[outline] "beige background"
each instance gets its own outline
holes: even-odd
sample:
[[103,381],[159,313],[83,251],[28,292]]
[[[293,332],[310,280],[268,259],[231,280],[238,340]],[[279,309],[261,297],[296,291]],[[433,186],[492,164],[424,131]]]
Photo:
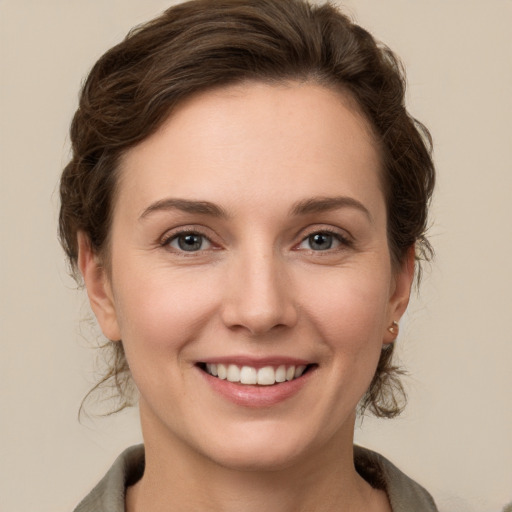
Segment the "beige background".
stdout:
[[[409,313],[401,335],[401,358],[412,374],[407,383],[410,399],[408,410],[401,419],[390,421],[366,420],[357,434],[358,441],[383,452],[433,493],[443,511],[496,512],[512,499],[512,263],[512,150],[512,0],[346,0],[347,11],[401,55],[408,69],[410,110],[431,128],[435,139],[439,184],[433,210],[431,235],[438,257]],[[7,511],[71,511],[124,447],[140,440],[137,415],[133,410],[109,419],[76,421],[79,402],[93,380],[94,337],[84,322],[79,323],[89,312],[83,295],[68,277],[55,234],[58,203],[56,189],[60,170],[68,157],[67,127],[75,107],[79,85],[87,70],[104,50],[120,40],[130,27],[159,13],[171,2],[160,0],[0,0],[0,142],[1,146],[0,221],[0,332],[1,338],[0,381],[0,509]]]

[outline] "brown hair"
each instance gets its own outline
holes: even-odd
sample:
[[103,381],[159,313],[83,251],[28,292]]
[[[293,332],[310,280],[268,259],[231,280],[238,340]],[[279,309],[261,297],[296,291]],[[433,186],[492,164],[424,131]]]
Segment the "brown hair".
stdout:
[[[372,127],[377,141],[381,147],[383,180],[388,212],[388,238],[393,264],[401,264],[412,246],[416,247],[417,260],[431,255],[431,248],[425,237],[428,207],[434,184],[434,169],[431,157],[431,138],[425,127],[409,115],[404,105],[405,79],[400,62],[388,48],[376,42],[372,36],[331,5],[313,6],[302,0],[194,0],[171,7],[157,18],[132,30],[122,42],[105,53],[93,67],[82,89],[79,106],[71,125],[72,158],[62,174],[60,189],[61,205],[59,231],[61,242],[77,279],[77,234],[80,230],[87,235],[94,252],[108,258],[108,237],[115,196],[119,160],[123,153],[155,132],[181,101],[203,90],[249,80],[276,82],[292,80],[307,81],[344,90],[354,99]],[[375,376],[360,406],[379,416],[390,417],[398,415],[406,399],[399,378],[400,371],[392,363],[393,345],[389,345],[382,353]],[[112,351],[107,372],[95,389],[106,384],[113,384],[120,400],[117,411],[132,403],[131,378],[121,342],[106,344]]]

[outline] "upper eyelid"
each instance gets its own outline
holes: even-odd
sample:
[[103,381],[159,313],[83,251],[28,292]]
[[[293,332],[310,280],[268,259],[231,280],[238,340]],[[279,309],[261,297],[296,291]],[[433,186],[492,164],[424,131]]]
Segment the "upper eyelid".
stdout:
[[350,235],[345,230],[333,228],[327,228],[316,228],[308,231],[304,236],[306,238],[314,234],[321,233],[327,233],[340,236],[342,237],[346,236],[348,238]]
[[211,228],[208,227],[199,223],[191,223],[189,224],[181,224],[174,227],[171,227],[166,231],[171,232],[202,232],[211,231]]
[[345,236],[339,233],[326,230],[321,231],[314,231],[307,235],[302,238],[296,245],[297,246],[302,244],[306,241],[312,236],[318,234],[327,234],[331,236],[335,239],[342,245],[348,246],[352,245],[352,240]]
[[297,235],[297,239],[298,238],[302,241],[314,234],[319,233],[328,233],[349,241],[354,241],[353,235],[346,229],[334,226],[315,224],[317,225],[312,225],[305,228],[301,229]]
[[162,242],[168,241],[180,235],[187,234],[195,234],[203,236],[212,242],[212,236],[206,231],[211,231],[205,227],[198,225],[190,225],[186,226],[182,226],[175,228],[170,229],[164,232],[158,239]]

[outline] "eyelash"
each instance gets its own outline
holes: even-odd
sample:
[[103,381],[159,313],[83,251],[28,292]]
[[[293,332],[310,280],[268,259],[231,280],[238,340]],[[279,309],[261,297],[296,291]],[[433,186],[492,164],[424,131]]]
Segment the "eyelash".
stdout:
[[310,239],[316,235],[327,235],[332,236],[335,241],[339,242],[340,246],[335,248],[330,248],[323,250],[306,249],[311,252],[318,253],[331,253],[338,250],[343,250],[343,248],[349,248],[353,246],[353,241],[339,232],[335,230],[325,228],[323,229],[319,229],[312,231],[302,238],[302,239],[298,245],[299,246]]
[[[214,244],[210,238],[207,235],[196,229],[182,229],[165,235],[160,242],[160,245],[165,248],[170,248],[171,242],[178,241],[180,237],[189,236],[194,236],[201,237],[203,244],[205,240],[211,246],[203,250],[202,247],[197,250],[190,251],[180,248],[173,248],[175,253],[185,256],[191,256],[204,251],[207,250],[215,249]],[[327,235],[332,236],[334,240],[340,244],[340,247],[331,248],[331,247],[323,250],[305,249],[313,253],[330,253],[345,248],[349,248],[353,246],[353,241],[337,231],[329,229],[318,229],[313,231],[312,231],[302,238],[300,242],[295,247],[297,248],[305,242],[309,240],[316,235]]]
[[200,249],[196,251],[187,251],[183,249],[177,248],[172,248],[174,253],[186,256],[191,256],[197,253],[202,252],[213,248],[214,244],[209,237],[200,231],[196,229],[180,229],[182,230],[174,231],[164,236],[160,242],[160,245],[165,248],[171,248],[171,242],[178,241],[180,237],[190,236],[194,236],[201,237],[203,244],[205,240],[211,245],[206,249]]

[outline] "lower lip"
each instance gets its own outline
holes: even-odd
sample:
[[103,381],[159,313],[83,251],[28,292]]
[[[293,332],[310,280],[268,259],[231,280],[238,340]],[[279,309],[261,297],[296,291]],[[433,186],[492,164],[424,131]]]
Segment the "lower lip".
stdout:
[[217,393],[226,399],[237,405],[246,407],[259,408],[271,407],[297,395],[310,378],[315,368],[310,368],[305,374],[300,377],[293,380],[275,384],[270,386],[244,385],[239,383],[235,383],[212,376],[200,369],[198,369],[201,373],[210,387]]

